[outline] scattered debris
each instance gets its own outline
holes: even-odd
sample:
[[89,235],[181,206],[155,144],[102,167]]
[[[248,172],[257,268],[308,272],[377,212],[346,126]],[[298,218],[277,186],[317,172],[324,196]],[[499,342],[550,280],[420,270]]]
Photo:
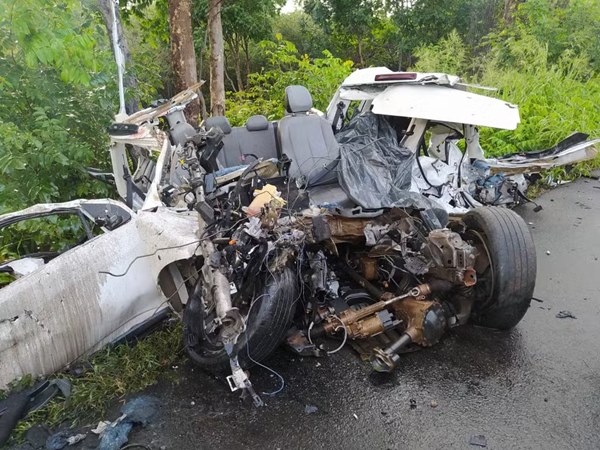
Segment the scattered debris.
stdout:
[[318,407],[313,405],[305,405],[305,407],[304,412],[307,414],[313,414],[317,412],[318,412]]
[[46,442],[46,448],[49,450],[60,450],[65,447],[73,445],[83,440],[87,437],[87,434],[79,433],[81,434],[74,434],[70,431],[61,431],[49,437]]
[[161,404],[157,398],[150,396],[141,396],[132,399],[125,404],[121,409],[122,415],[114,422],[106,426],[102,432],[98,450],[119,450],[128,440],[128,435],[135,424],[139,424],[144,427],[153,421],[158,413]]
[[482,447],[484,448],[487,447],[487,440],[485,436],[483,435],[475,435],[470,438],[469,443],[470,445]]
[[100,421],[95,429],[89,430],[93,433],[97,435],[101,435],[105,430],[111,423],[110,421]]
[[19,421],[26,416],[29,412],[34,411],[44,406],[53,398],[60,393],[63,397],[68,398],[71,392],[71,383],[67,380],[57,379],[55,380],[45,380],[38,383],[32,388],[13,393],[8,397],[0,402],[0,446],[4,445],[8,440],[12,431]]
[[28,429],[25,434],[25,442],[34,448],[43,448],[46,444],[47,439],[51,434],[47,427],[45,425],[37,424]]
[[567,310],[561,310],[556,314],[556,318],[562,319],[566,318],[577,319],[575,315],[569,311]]

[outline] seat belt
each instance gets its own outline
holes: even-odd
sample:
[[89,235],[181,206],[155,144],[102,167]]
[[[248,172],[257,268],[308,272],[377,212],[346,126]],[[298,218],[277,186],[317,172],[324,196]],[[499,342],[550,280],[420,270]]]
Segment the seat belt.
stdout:
[[290,165],[291,165],[291,161],[287,155],[283,154],[280,141],[278,135],[278,122],[274,121],[273,126],[275,135],[276,151],[277,155],[279,172],[281,176],[288,177]]
[[338,130],[337,126],[337,122],[339,121],[342,116],[344,111],[343,110],[345,105],[341,100],[336,106],[336,112],[333,119],[332,126],[334,133]]
[[281,160],[283,155],[282,152],[281,144],[278,135],[278,122],[274,120],[273,125],[273,126],[275,137],[276,151],[278,160]]

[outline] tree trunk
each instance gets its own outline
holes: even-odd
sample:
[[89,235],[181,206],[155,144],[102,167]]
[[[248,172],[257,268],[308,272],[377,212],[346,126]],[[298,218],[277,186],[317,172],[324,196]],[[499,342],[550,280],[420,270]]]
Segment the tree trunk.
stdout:
[[226,41],[227,45],[229,48],[229,52],[233,61],[234,69],[235,73],[236,83],[234,83],[228,75],[228,69],[227,58],[225,64],[225,75],[228,80],[231,84],[233,90],[236,92],[240,91],[244,89],[244,84],[242,76],[241,61],[241,54],[239,41],[234,32],[232,37],[231,35]]
[[[175,87],[177,91],[181,91],[198,82],[197,75],[196,60],[193,42],[191,11],[191,0],[168,0],[169,18],[171,49],[171,59],[174,75]],[[199,99],[192,102],[187,106],[185,113],[188,120],[193,126],[197,126],[198,118],[201,114],[201,105],[204,101],[202,94],[200,92]]]
[[244,51],[245,59],[246,72],[245,73],[245,86],[248,86],[250,71],[251,67],[250,66],[249,45],[249,40],[247,37],[243,38],[242,39],[242,46]]
[[208,22],[210,49],[210,83],[211,105],[211,114],[214,116],[221,116],[225,115],[225,100],[224,77],[224,47],[221,17],[222,0],[209,0]]
[[357,40],[357,49],[360,67],[361,68],[365,67],[364,66],[364,61],[362,47],[362,38],[358,37]]
[[[138,85],[137,80],[131,69],[131,56],[120,18],[119,7],[118,9],[118,1],[115,6],[116,25],[118,38],[118,44],[124,57],[125,68],[129,67],[128,72],[126,69],[123,79],[123,83],[125,90],[129,92],[128,100],[125,105],[127,114],[132,114],[138,110],[139,100],[135,94]],[[114,23],[111,9],[111,3],[115,0],[97,0],[98,7],[102,15],[105,24],[113,55],[115,55],[115,49],[113,46],[113,29]]]
[[235,39],[234,42],[235,48],[233,51],[234,60],[235,64],[235,70],[237,86],[238,90],[241,91],[244,89],[244,84],[242,75],[241,62],[240,46],[239,39]]
[[514,14],[516,11],[517,7],[521,0],[504,0],[504,5],[503,18],[506,25],[512,24],[514,20]]

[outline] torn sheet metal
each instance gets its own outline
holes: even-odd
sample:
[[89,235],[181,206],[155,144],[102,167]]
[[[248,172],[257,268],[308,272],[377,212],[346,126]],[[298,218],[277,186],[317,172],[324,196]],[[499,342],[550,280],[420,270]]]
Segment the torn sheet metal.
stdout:
[[6,226],[12,223],[32,217],[41,217],[46,215],[57,214],[63,212],[76,211],[80,211],[90,219],[95,219],[100,212],[104,211],[107,213],[119,213],[129,218],[133,212],[127,206],[120,202],[110,199],[95,199],[91,200],[83,199],[78,199],[67,202],[57,203],[47,203],[37,204],[27,208],[14,212],[0,215],[0,227]]
[[[160,208],[155,212],[141,212],[133,216],[131,221],[113,231],[102,234],[58,256],[25,277],[18,279],[0,290],[0,362],[0,388],[6,387],[13,379],[27,374],[46,375],[62,368],[82,356],[90,354],[122,336],[169,306],[168,301],[157,283],[160,271],[173,262],[187,259],[194,255],[198,246],[198,214],[187,212],[181,213],[165,208]],[[39,212],[40,207],[32,207]]]
[[427,119],[432,121],[451,122],[514,130],[520,121],[518,107],[505,101],[457,89],[433,85],[420,86],[416,85],[395,85],[389,87],[373,99],[372,106],[372,111],[376,114]]
[[512,156],[508,158],[498,159],[490,159],[486,160],[490,165],[491,173],[520,174],[535,173],[555,167],[567,165],[592,159],[598,155],[598,146],[600,143],[600,139],[594,139],[576,144],[554,154],[532,158],[527,156],[527,154]]
[[441,73],[433,73],[410,72],[414,77],[405,79],[391,80],[376,80],[376,76],[381,75],[390,75],[396,73],[385,67],[372,67],[370,68],[360,69],[353,72],[343,81],[342,86],[347,87],[356,86],[362,88],[367,85],[411,84],[431,84],[452,86],[460,82],[460,78],[458,76]]

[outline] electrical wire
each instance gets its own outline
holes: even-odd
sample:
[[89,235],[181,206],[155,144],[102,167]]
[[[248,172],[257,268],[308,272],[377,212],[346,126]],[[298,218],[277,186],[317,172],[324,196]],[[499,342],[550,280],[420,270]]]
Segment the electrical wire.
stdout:
[[133,264],[139,259],[150,257],[156,255],[159,251],[176,249],[185,247],[194,244],[198,244],[202,241],[199,239],[187,243],[178,245],[159,248],[155,249],[155,251],[151,253],[137,256],[130,262],[124,272],[119,274],[115,274],[109,271],[99,271],[99,273],[109,275],[116,278],[125,276],[128,272]]
[[173,246],[158,248],[152,253],[136,256],[128,265],[126,269],[123,273],[119,274],[114,274],[108,271],[99,271],[99,273],[109,275],[115,277],[122,277],[126,275],[130,269],[133,264],[139,259],[153,256],[160,251],[176,249],[185,247],[194,244],[199,244],[194,251],[195,254],[201,242],[205,240],[215,236],[220,233],[223,233],[229,231],[234,228],[240,223],[246,220],[245,218],[237,221],[230,227],[224,230],[220,230],[208,236],[204,236],[208,230],[208,227],[204,230],[199,239],[189,242],[189,243]]
[[[274,396],[283,391],[285,387],[285,379],[278,372],[271,368],[255,360],[250,354],[249,342],[249,338],[247,336],[246,341],[246,352],[249,359],[255,364],[267,370],[273,374],[278,377],[281,383],[279,388],[271,392],[260,392],[264,395],[270,396]],[[251,303],[245,321],[244,319],[244,323],[247,333],[247,321],[250,317],[250,313],[253,307],[260,299],[269,294],[262,294]]]
[[[342,328],[344,332],[344,336],[342,342],[339,347],[331,351],[326,351],[326,354],[329,355],[335,354],[343,348],[347,341],[348,333],[346,328],[344,324],[340,318],[336,315],[330,316],[335,319],[340,323]],[[315,345],[312,340],[311,335],[311,331],[314,326],[314,321],[311,321],[307,331],[307,336],[308,340],[311,345]],[[336,327],[334,331],[338,331],[340,327]]]

